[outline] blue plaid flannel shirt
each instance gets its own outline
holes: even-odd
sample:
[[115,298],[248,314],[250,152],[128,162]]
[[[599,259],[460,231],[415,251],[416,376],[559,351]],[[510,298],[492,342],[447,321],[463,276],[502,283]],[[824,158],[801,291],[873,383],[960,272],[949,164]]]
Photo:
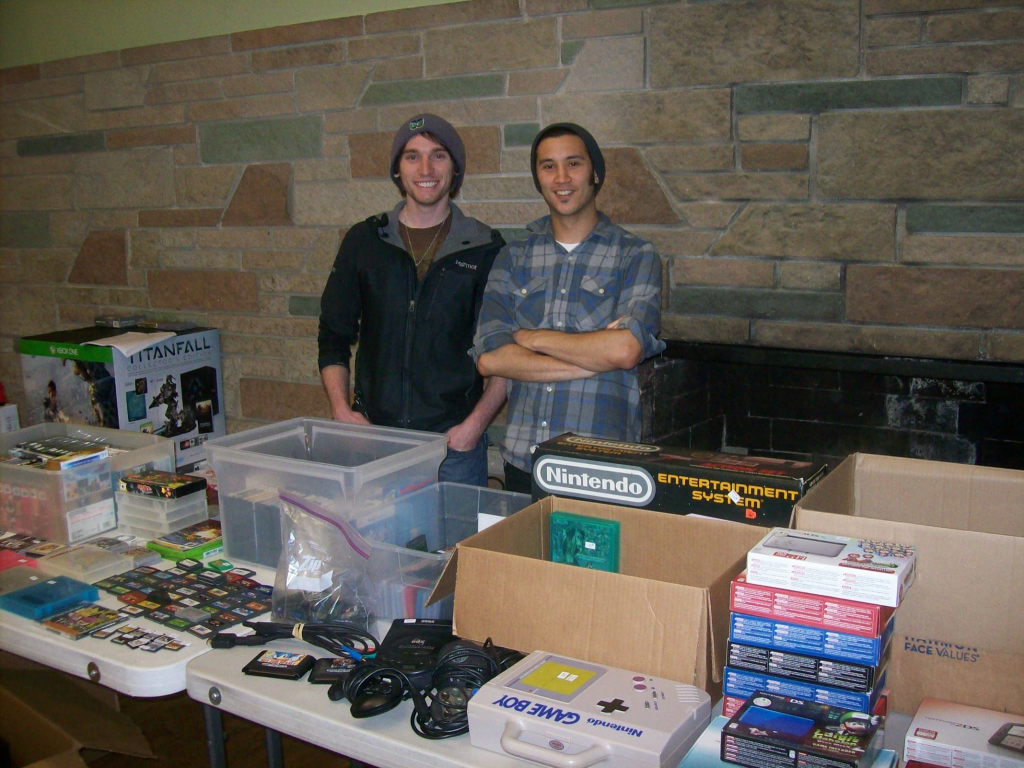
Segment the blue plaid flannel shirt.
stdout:
[[[514,341],[513,334],[519,329],[546,329],[576,333],[601,330],[618,317],[627,316],[625,327],[638,339],[645,359],[661,352],[666,344],[660,340],[661,262],[652,244],[611,223],[603,213],[596,227],[571,254],[555,242],[547,216],[528,225],[528,239],[506,245],[496,258],[488,279],[471,354],[475,359]],[[637,442],[640,438],[642,419],[637,369],[601,373],[591,378],[559,382],[535,382],[509,381],[506,437],[501,447],[504,460],[524,471],[532,470],[532,451],[540,442],[569,431],[582,435]]]

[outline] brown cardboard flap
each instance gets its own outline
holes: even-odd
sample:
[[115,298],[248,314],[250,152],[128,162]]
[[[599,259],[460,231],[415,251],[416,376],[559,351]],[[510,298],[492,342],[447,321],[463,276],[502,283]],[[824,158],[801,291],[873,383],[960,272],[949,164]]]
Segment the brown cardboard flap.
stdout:
[[428,606],[435,602],[451,594],[455,591],[458,562],[458,557],[460,544],[456,544],[456,548],[446,564],[438,581],[424,605]]
[[155,757],[141,731],[127,717],[108,707],[99,705],[94,698],[84,693],[63,675],[54,671],[35,672],[11,670],[1,670],[0,685],[9,701],[17,701],[19,706],[35,712],[76,751],[85,748],[116,752],[141,757]]

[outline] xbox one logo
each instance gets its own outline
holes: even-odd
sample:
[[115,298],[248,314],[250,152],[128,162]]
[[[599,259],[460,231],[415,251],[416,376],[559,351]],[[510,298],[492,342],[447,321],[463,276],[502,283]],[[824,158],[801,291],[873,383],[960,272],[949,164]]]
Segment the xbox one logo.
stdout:
[[544,456],[535,463],[533,477],[538,486],[550,494],[565,494],[608,502],[636,506],[645,506],[654,497],[655,485],[652,476],[643,468],[602,463],[579,459],[571,459],[554,456]]

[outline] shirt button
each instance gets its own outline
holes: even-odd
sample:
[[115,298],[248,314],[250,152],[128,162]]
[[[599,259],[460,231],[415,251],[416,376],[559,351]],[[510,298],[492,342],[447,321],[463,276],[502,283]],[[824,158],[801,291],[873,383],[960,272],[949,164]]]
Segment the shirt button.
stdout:
[[553,389],[551,386],[547,386],[546,389],[546,391],[550,393],[551,391],[552,393]]
[[542,427],[547,427],[547,423],[546,421],[542,421],[541,424]]
[[562,327],[563,326],[563,322],[559,321],[557,324],[558,327]]
[[605,289],[599,289],[599,294],[603,294],[605,293]]
[[536,450],[538,446],[536,445],[532,446],[531,445],[530,452],[531,454],[535,453]]
[[521,292],[524,296],[525,295],[527,294],[527,289],[523,288],[522,290],[521,288]]
[[564,288],[560,290],[561,295],[562,294],[566,294],[566,289],[565,290]]

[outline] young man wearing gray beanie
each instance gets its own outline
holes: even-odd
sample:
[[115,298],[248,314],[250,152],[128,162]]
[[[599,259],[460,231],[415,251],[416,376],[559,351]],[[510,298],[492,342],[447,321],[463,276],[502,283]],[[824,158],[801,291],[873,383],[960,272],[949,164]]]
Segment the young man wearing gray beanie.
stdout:
[[481,375],[507,377],[509,398],[506,436],[502,448],[508,490],[530,492],[533,451],[539,443],[568,431],[587,436],[636,442],[640,439],[641,415],[637,368],[640,362],[662,351],[666,345],[657,338],[660,331],[661,264],[652,245],[612,223],[596,206],[596,197],[605,179],[604,157],[593,135],[578,125],[560,122],[541,131],[532,144],[531,159],[534,182],[549,208],[549,215],[528,225],[528,239],[507,245],[496,259],[486,289],[473,349]]
[[[479,485],[488,483],[485,430],[505,399],[505,381],[493,376],[485,385],[469,354],[487,277],[494,259],[504,243],[498,232],[463,214],[449,199],[457,194],[466,172],[465,149],[455,127],[434,114],[419,114],[404,122],[393,139],[389,174],[404,198],[391,212],[373,216],[352,227],[344,238],[322,296],[317,361],[335,420],[447,433],[449,454],[440,467],[439,480]],[[352,345],[359,341],[353,398],[348,395]]]

